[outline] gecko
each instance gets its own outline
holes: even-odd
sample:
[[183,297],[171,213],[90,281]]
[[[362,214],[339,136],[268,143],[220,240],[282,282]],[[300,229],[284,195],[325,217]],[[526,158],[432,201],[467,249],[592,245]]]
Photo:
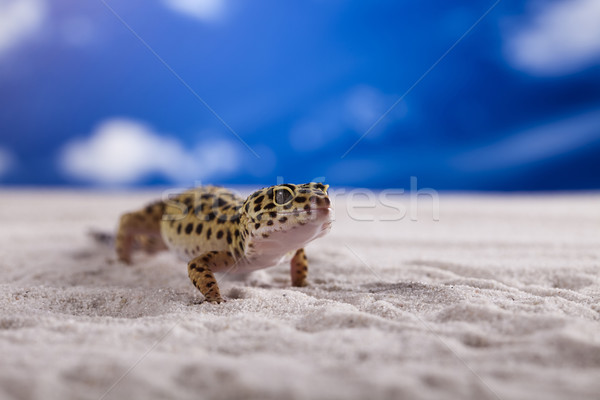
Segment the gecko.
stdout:
[[290,261],[291,285],[298,287],[307,286],[308,263],[304,248],[310,242],[325,235],[330,230],[332,222],[332,206],[328,194],[328,185],[313,182],[304,184],[282,184],[261,189],[244,199],[226,188],[214,186],[199,186],[167,199],[151,203],[139,210],[123,214],[120,219],[115,241],[117,257],[122,263],[131,264],[133,251],[139,249],[150,254],[169,249],[187,264],[188,276],[193,284],[203,295],[206,302],[219,303],[224,302],[213,272],[245,273]]

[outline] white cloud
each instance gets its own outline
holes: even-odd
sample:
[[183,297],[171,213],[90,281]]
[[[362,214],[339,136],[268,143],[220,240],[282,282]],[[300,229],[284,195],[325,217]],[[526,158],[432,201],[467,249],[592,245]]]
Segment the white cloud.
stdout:
[[455,166],[464,170],[486,170],[512,167],[543,160],[578,150],[595,143],[600,143],[600,110],[595,110],[566,118],[534,128],[516,132],[498,141],[484,145],[479,148],[461,154],[453,160]]
[[[378,118],[380,118],[396,99],[392,96],[385,95],[375,88],[365,85],[361,85],[354,88],[347,96],[345,103],[345,120],[348,122],[349,126],[362,135]],[[396,113],[404,109],[404,104],[402,103],[395,108]],[[384,125],[388,121],[380,121]]]
[[14,156],[7,150],[1,147],[0,148],[0,176],[1,176],[7,173],[13,165],[14,163]]
[[535,75],[544,76],[555,76],[573,73],[600,62],[600,0],[560,0],[540,9],[527,26],[524,26],[508,35],[505,42],[505,50],[508,60],[513,67]]
[[[396,101],[397,97],[385,94],[373,87],[365,85],[358,85],[353,88],[331,103],[320,106],[312,115],[296,124],[290,131],[289,138],[291,146],[298,151],[311,151],[320,149],[341,137],[344,132],[354,132],[357,137],[363,135],[378,118],[382,116],[391,105]],[[402,102],[384,119],[378,124],[377,129],[373,130],[366,138],[367,140],[375,138],[382,133],[389,124],[406,114],[406,105]]]
[[39,30],[46,16],[46,9],[45,2],[41,0],[0,0],[0,54],[6,52],[30,37]]
[[153,174],[159,174],[174,182],[187,182],[225,175],[235,172],[239,167],[239,145],[226,141],[212,141],[202,143],[192,149],[187,149],[175,138],[163,136],[156,133],[148,126],[138,121],[127,119],[110,119],[100,124],[88,139],[70,141],[63,149],[60,158],[60,162],[63,172],[70,177],[99,184],[126,184],[138,182]]
[[162,0],[166,6],[174,11],[182,13],[201,20],[213,20],[219,18],[224,12],[225,0]]

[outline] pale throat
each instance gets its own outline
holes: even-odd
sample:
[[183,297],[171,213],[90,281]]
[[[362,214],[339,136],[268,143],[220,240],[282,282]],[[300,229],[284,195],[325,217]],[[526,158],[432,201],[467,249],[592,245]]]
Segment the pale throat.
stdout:
[[297,224],[279,229],[274,229],[268,232],[268,237],[263,237],[260,233],[250,239],[247,255],[255,263],[259,265],[268,264],[273,265],[278,263],[290,253],[295,251],[303,247],[312,241],[324,235],[329,231],[331,224],[328,211],[319,215],[301,225]]

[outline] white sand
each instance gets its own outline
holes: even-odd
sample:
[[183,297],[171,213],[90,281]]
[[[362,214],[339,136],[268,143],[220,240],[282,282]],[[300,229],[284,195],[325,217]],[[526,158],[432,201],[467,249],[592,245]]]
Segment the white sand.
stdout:
[[[222,305],[200,304],[202,297],[188,281],[185,265],[166,252],[155,257],[138,256],[132,268],[115,263],[111,252],[92,243],[84,233],[90,226],[112,230],[120,213],[136,207],[153,196],[142,194],[1,191],[0,196],[0,399],[216,398],[285,399],[321,398],[458,399],[600,399],[600,196],[443,196],[439,222],[432,221],[430,205],[423,201],[419,221],[354,221],[347,216],[343,199],[336,200],[336,220],[331,234],[308,246],[310,288],[289,288],[288,269],[280,266],[252,274],[245,282],[224,278],[219,282],[228,301]],[[390,215],[391,208],[357,210],[358,217]]]

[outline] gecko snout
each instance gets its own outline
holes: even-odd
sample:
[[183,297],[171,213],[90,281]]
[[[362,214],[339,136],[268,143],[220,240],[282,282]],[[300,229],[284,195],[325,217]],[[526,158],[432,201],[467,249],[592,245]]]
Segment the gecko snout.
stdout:
[[316,199],[314,202],[311,202],[313,206],[317,206],[314,208],[322,208],[329,207],[330,205],[330,201],[328,197],[316,197],[315,195]]

